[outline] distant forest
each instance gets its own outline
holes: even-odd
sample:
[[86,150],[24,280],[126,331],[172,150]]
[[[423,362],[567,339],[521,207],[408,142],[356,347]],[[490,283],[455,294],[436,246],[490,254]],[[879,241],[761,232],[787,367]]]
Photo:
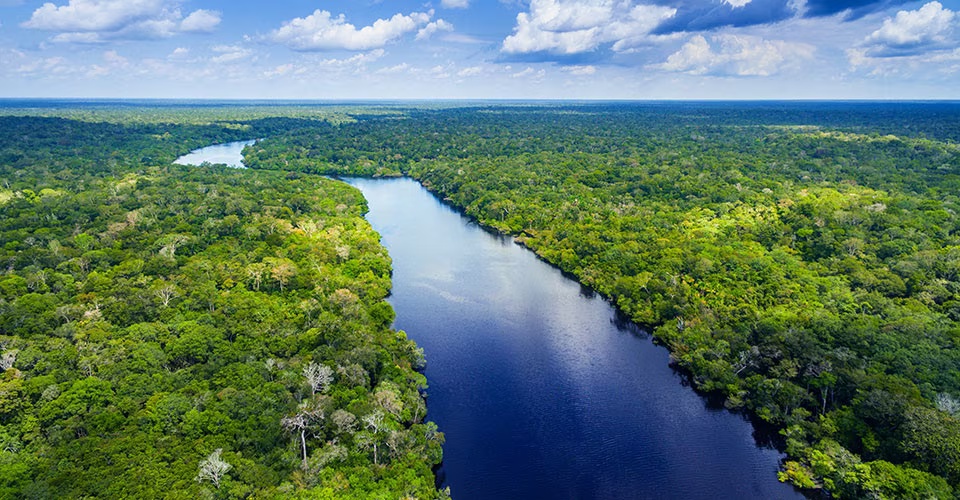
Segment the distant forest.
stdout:
[[[780,429],[788,456],[779,479],[838,498],[955,498],[960,483],[960,103],[781,102],[553,103],[392,106],[125,106],[45,107],[3,102],[0,120],[0,378],[0,497],[287,498],[441,498],[430,468],[442,460],[443,433],[425,418],[423,353],[390,325],[390,259],[363,217],[367,207],[358,190],[318,175],[409,176],[484,225],[515,236],[523,245],[606,296],[635,321],[649,328],[696,387]],[[249,170],[171,165],[176,156],[206,144],[260,138],[243,152]]]

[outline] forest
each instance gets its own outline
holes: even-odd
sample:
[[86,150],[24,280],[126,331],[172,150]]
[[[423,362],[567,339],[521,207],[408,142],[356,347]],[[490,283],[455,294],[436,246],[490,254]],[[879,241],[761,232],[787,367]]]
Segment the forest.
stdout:
[[960,162],[960,107],[953,103],[601,103],[563,106],[496,106],[407,112],[406,118],[361,116],[353,125],[318,124],[267,138],[244,150],[249,168],[338,175],[409,176],[484,225],[515,236],[518,242],[609,298],[636,322],[648,326],[699,390],[722,397],[727,408],[748,413],[780,429],[787,457],[779,479],[837,498],[954,498],[960,483],[960,243],[957,221]]
[[[391,326],[390,259],[364,218],[365,202],[357,190],[321,175],[410,176],[481,224],[506,234],[607,297],[638,324],[646,325],[697,389],[780,430],[787,457],[778,476],[808,492],[836,498],[955,498],[960,489],[960,192],[960,106],[955,103],[599,103],[409,107],[119,107],[0,108],[0,241],[4,263],[0,284],[0,497],[273,498],[443,498],[430,469],[441,461],[444,436],[427,418],[422,350]],[[244,151],[247,170],[171,165],[176,156],[212,143],[259,139]]]
[[0,260],[0,498],[445,498],[447,493],[436,490],[432,467],[441,460],[444,435],[426,418],[422,351],[402,333],[390,328],[395,313],[385,299],[390,290],[390,258],[364,217],[367,205],[357,189],[314,175],[172,165],[174,158],[198,146],[290,130],[305,122],[290,118],[249,120],[244,123],[199,120],[195,109],[169,114],[178,124],[143,118],[151,110],[124,110],[106,121],[14,116],[0,118]]

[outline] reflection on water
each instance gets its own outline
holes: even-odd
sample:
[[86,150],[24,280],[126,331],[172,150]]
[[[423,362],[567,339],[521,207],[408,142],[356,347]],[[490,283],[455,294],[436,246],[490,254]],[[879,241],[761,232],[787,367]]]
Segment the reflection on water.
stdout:
[[395,327],[404,330],[426,351],[430,417],[446,434],[444,462],[438,476],[458,499],[620,499],[631,498],[684,499],[803,498],[790,487],[775,480],[780,454],[769,447],[758,447],[750,423],[733,413],[709,407],[668,365],[668,353],[592,291],[571,280],[507,238],[492,236],[437,200],[415,182],[407,179],[349,179],[369,200],[368,220],[380,233],[394,263],[392,303],[397,313]]
[[246,168],[242,162],[242,151],[245,146],[254,144],[256,140],[249,140],[213,145],[195,150],[187,154],[176,159],[173,163],[184,165],[193,165],[198,166],[204,163],[215,164],[225,164],[230,167],[239,168]]

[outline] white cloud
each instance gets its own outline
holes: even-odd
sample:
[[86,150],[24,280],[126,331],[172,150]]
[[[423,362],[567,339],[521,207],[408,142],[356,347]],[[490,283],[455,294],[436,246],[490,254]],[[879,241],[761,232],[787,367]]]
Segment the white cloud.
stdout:
[[350,66],[356,66],[375,61],[383,57],[386,53],[386,51],[382,49],[376,49],[368,52],[357,54],[345,59],[338,59],[334,58],[321,60],[316,64],[323,66],[331,66],[335,67]]
[[220,12],[200,9],[193,12],[182,21],[180,25],[180,30],[189,33],[211,33],[221,22]]
[[909,56],[928,51],[951,48],[956,44],[950,39],[958,17],[956,12],[944,8],[939,2],[933,1],[914,11],[899,11],[895,17],[886,19],[880,28],[865,38],[861,45],[869,48],[864,55],[878,57]]
[[265,71],[263,74],[266,77],[270,78],[285,75],[294,71],[295,67],[291,62],[287,64],[280,65],[270,70]]
[[173,59],[180,59],[184,58],[188,56],[190,52],[189,48],[182,47],[178,47],[172,51],[168,58]]
[[65,60],[62,56],[39,59],[23,64],[17,68],[16,72],[28,74],[33,73],[41,70],[47,73],[52,72],[56,72],[58,68],[63,68]]
[[434,33],[440,31],[453,31],[454,27],[452,24],[442,19],[438,19],[437,21],[431,22],[421,29],[418,32],[415,38],[417,40],[429,39]]
[[403,63],[390,67],[380,69],[375,72],[381,74],[391,74],[398,73],[406,71],[410,69],[410,65],[406,63]]
[[475,76],[483,72],[483,68],[479,66],[475,66],[473,67],[465,68],[457,73],[457,77],[464,77]]
[[701,35],[695,35],[678,51],[667,58],[666,62],[653,66],[660,69],[697,75],[707,74],[737,76],[770,76],[799,61],[812,58],[816,49],[812,46],[807,44],[764,39],[753,36],[724,34],[712,36],[713,46]]
[[467,8],[469,5],[469,0],[441,0],[441,6],[445,8]]
[[161,16],[170,4],[167,0],[70,0],[68,5],[58,6],[48,2],[33,12],[31,19],[21,24],[26,28],[65,32],[117,31],[133,23]]
[[92,78],[109,75],[113,69],[120,68],[125,68],[129,66],[129,62],[127,58],[119,55],[116,51],[111,50],[103,52],[103,58],[105,65],[94,64],[84,73],[88,78]]
[[591,65],[586,65],[584,66],[566,66],[561,69],[568,72],[573,75],[583,76],[586,75],[593,75],[596,71],[596,67]]
[[511,76],[515,78],[520,78],[530,76],[534,74],[535,74],[535,70],[530,67],[528,67],[523,70],[512,74]]
[[546,71],[543,69],[537,70],[527,67],[525,70],[512,74],[511,77],[516,78],[527,78],[538,82],[542,80],[546,75]]
[[69,0],[68,4],[60,6],[47,2],[33,12],[30,19],[20,24],[25,28],[59,32],[52,41],[74,43],[99,43],[116,39],[155,39],[168,38],[182,32],[211,32],[220,21],[218,12],[197,10],[184,19],[178,7],[180,0]]
[[226,63],[233,62],[245,59],[253,55],[253,51],[238,45],[220,45],[212,48],[211,51],[221,54],[210,59],[215,63]]
[[104,53],[104,60],[108,63],[114,65],[121,66],[126,66],[128,63],[128,59],[124,57],[119,55],[115,50],[111,50]]
[[91,33],[93,32],[83,33],[74,32],[72,33],[62,33],[55,36],[50,40],[56,43],[70,43],[93,44],[106,43],[105,39],[101,37],[99,33]]
[[449,72],[441,65],[437,65],[429,71],[434,77],[439,79],[446,78],[450,76]]
[[466,44],[485,44],[489,43],[488,41],[475,37],[467,35],[460,33],[451,33],[443,36],[443,40],[447,42],[459,43]]
[[608,0],[531,0],[529,12],[518,13],[515,33],[503,39],[502,52],[513,54],[548,52],[555,54],[577,54],[595,50],[605,44],[612,43],[615,51],[626,50],[648,39],[651,31],[663,21],[674,16],[678,10],[673,8],[653,5],[633,5],[631,0],[615,2]]
[[730,5],[735,8],[739,8],[745,6],[751,2],[751,0],[722,0],[726,3]]
[[352,24],[347,23],[343,14],[333,18],[330,12],[317,9],[313,14],[304,18],[297,18],[284,23],[282,27],[272,32],[269,38],[278,43],[284,44],[294,50],[309,51],[331,50],[335,49],[364,50],[382,47],[388,43],[428,23],[434,12],[424,13],[415,12],[408,15],[397,14],[389,19],[379,19],[371,25],[358,29]]

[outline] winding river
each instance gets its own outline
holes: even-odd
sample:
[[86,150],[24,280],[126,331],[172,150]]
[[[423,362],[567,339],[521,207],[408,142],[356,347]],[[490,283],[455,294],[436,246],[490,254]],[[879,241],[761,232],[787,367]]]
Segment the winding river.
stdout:
[[369,203],[368,217],[394,261],[393,288],[390,300],[397,314],[395,328],[404,330],[426,351],[429,416],[446,435],[443,464],[437,478],[458,499],[770,499],[804,498],[791,487],[776,481],[780,452],[759,444],[753,426],[741,416],[709,405],[669,367],[667,350],[652,343],[649,335],[618,315],[608,303],[506,237],[491,234],[447,206],[411,179],[346,179],[363,192]]

